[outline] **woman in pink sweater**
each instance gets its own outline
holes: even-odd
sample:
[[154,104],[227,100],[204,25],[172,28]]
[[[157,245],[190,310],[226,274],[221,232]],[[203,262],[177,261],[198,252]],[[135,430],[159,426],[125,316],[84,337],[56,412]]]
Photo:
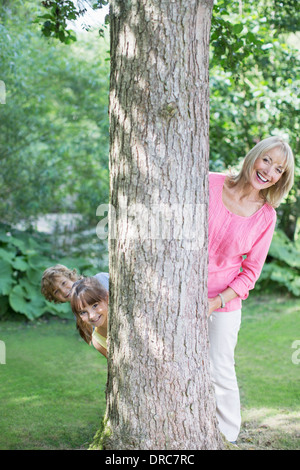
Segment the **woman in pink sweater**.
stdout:
[[241,422],[239,391],[236,378],[234,360],[234,352],[241,320],[241,301],[248,297],[249,290],[253,289],[260,274],[270,246],[276,222],[276,208],[292,187],[294,176],[294,157],[288,144],[278,137],[270,137],[261,141],[246,155],[240,173],[234,177],[211,172],[209,176],[209,256],[208,279],[209,315],[208,323],[212,377],[216,394],[217,414],[220,430],[230,442],[235,442],[238,436]]

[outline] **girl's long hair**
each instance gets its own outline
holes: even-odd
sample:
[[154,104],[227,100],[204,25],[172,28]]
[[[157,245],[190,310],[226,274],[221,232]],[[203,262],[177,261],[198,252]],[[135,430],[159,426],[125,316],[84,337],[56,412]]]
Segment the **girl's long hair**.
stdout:
[[72,293],[71,302],[71,307],[76,319],[76,326],[78,330],[81,337],[89,344],[91,344],[93,329],[93,327],[85,322],[82,321],[80,314],[84,309],[88,305],[92,305],[98,302],[103,301],[107,301],[108,297],[108,292],[99,282],[96,278],[92,277],[86,277],[74,283]]

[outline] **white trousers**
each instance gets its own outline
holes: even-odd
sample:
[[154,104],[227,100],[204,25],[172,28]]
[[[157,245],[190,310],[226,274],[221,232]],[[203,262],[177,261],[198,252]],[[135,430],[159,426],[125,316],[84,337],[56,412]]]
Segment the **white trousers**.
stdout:
[[217,419],[219,424],[219,428],[229,442],[236,441],[239,433],[241,423],[240,400],[239,390],[236,377],[235,369],[234,352],[237,340],[241,322],[241,310],[237,310],[230,312],[213,312],[208,319],[208,329],[210,346],[209,350],[211,369],[211,375],[215,390]]

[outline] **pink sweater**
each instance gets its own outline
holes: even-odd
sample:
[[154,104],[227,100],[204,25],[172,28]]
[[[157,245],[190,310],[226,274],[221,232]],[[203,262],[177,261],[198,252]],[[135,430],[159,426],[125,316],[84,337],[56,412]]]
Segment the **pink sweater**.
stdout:
[[[260,274],[270,246],[276,222],[276,212],[270,205],[264,204],[261,209],[249,217],[239,216],[229,211],[224,205],[222,199],[222,192],[226,174],[210,173],[209,178],[209,239],[208,298],[212,298],[230,286],[238,294],[236,298],[226,304],[225,308],[218,309],[218,311],[233,311],[241,308],[241,300],[248,298],[249,290],[253,289]],[[247,255],[245,260],[242,255]]]

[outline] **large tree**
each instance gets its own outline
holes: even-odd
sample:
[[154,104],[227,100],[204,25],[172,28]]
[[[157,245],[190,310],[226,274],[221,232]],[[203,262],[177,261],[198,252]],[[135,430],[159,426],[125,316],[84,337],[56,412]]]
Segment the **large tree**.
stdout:
[[213,0],[137,0],[130,1],[112,0],[110,12],[111,45],[110,120],[110,299],[107,407],[104,430],[95,439],[94,448],[117,449],[216,449],[222,448],[222,440],[216,424],[214,396],[209,373],[207,326],[207,231],[209,132],[208,58],[211,15]]
[[[198,423],[197,430],[193,430],[196,448],[212,448],[221,444],[214,423],[211,395],[202,391],[208,390],[205,318],[205,275],[206,245],[201,242],[206,237],[206,196],[207,127],[203,126],[203,114],[207,113],[205,80],[200,73],[206,72],[207,48],[198,47],[209,28],[211,2],[137,1],[112,1],[111,160],[111,229],[114,236],[110,246],[111,294],[110,344],[107,421],[102,437],[110,433],[110,439],[102,439],[105,448],[183,448],[194,446],[188,439],[191,421]],[[230,154],[244,154],[244,143],[265,132],[259,119],[265,94],[267,56],[277,32],[296,31],[297,15],[289,15],[297,6],[297,1],[265,0],[254,16],[252,2],[246,2],[219,0],[215,8],[212,31],[212,66],[222,67],[228,75],[215,74],[222,89],[221,94],[213,82],[215,95],[220,97],[215,112],[211,136],[215,153],[220,153],[221,168]],[[261,103],[257,98],[257,89],[253,90],[254,112],[254,129],[249,130],[249,94],[241,93],[242,106],[234,97],[233,101],[247,118],[246,126],[238,127],[236,117],[226,119],[223,127],[219,111],[220,106],[228,112],[228,104],[224,98],[224,86],[230,81],[235,86],[240,75],[250,87],[249,70],[258,70],[244,59],[256,61],[258,52],[264,77]],[[72,1],[55,0],[41,3],[49,9],[43,29],[44,35],[56,37],[64,43],[74,39],[71,32],[67,32],[65,18],[73,19],[75,15]],[[195,221],[200,223],[198,245],[187,246],[186,231],[179,233],[193,214],[191,208],[195,209]],[[233,143],[241,148],[241,152],[227,152]],[[263,26],[269,17],[273,20],[271,29]],[[200,28],[196,31],[197,9],[203,13],[198,15]],[[271,57],[270,70],[274,77],[274,61]],[[177,231],[182,237],[179,241],[171,234]],[[156,224],[159,219],[162,225],[160,236]],[[225,138],[220,139],[220,128],[224,127]],[[106,0],[98,0],[96,6],[106,4]],[[202,406],[208,411],[207,415],[199,411]],[[232,121],[232,136],[227,120]],[[254,24],[257,16],[260,26]],[[94,446],[99,446],[98,436]]]

